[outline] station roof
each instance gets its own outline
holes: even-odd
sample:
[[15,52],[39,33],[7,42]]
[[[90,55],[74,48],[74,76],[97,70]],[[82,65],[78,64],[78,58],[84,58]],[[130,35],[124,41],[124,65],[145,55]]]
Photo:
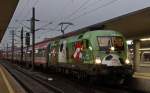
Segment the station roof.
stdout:
[[116,30],[124,34],[127,39],[137,39],[150,36],[150,7],[146,7],[148,8],[145,8],[141,10],[135,11],[125,15],[114,18],[100,23],[95,24],[91,26],[88,27],[104,27],[104,29],[109,29]]
[[131,39],[138,39],[143,38],[150,37],[150,7],[148,7],[146,8],[132,12],[115,18],[109,19],[111,20],[107,20],[103,22],[97,23],[93,25],[83,28],[80,29],[69,33],[64,35],[67,36],[74,35],[75,32],[76,34],[92,30],[105,29],[115,30],[122,33],[126,38],[126,39],[130,40]]
[[1,0],[0,3],[0,41],[1,41],[4,34],[6,30],[11,19],[13,15],[19,0]]

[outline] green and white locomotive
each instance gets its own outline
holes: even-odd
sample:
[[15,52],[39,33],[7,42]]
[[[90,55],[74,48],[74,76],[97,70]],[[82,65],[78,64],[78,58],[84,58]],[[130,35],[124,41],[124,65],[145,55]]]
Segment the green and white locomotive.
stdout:
[[133,73],[132,68],[132,66],[128,58],[127,53],[127,48],[126,41],[122,34],[118,32],[109,30],[98,30],[94,31],[91,31],[83,33],[76,35],[60,38],[58,38],[51,40],[47,48],[47,67],[55,69],[55,71],[67,74],[75,75],[73,76],[84,79],[85,78],[89,76],[89,77],[106,78],[118,80],[122,80],[126,79],[131,78]]

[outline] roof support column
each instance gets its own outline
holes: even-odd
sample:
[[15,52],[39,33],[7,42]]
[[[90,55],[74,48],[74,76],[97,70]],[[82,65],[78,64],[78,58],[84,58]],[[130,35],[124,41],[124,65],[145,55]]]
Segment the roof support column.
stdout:
[[133,63],[134,71],[137,71],[138,69],[138,68],[140,61],[140,55],[139,51],[140,47],[140,41],[138,40],[133,40],[134,46],[134,59]]

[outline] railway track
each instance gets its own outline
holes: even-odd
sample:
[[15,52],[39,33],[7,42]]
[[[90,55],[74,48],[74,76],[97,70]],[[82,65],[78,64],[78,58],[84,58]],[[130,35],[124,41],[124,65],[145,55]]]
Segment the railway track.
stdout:
[[[14,65],[3,63],[10,73],[14,73],[15,74],[11,74],[21,83],[23,82],[23,84],[21,85],[25,86],[25,88],[27,91],[29,93],[143,93],[145,92],[138,91],[133,89],[128,86],[111,86],[100,84],[91,84],[86,82],[82,82],[77,80],[73,80],[69,78],[67,78],[62,75],[52,74],[48,74],[40,72],[31,71],[26,69],[24,69],[16,65]],[[43,86],[43,90],[42,88],[36,88],[32,86],[34,85],[35,86],[40,85],[39,87]],[[29,76],[30,80],[27,80],[26,79],[27,76],[28,78]],[[32,83],[33,81],[37,82],[37,83],[33,84]],[[20,77],[21,74],[23,74],[22,76],[23,78]],[[24,82],[26,81],[24,80],[29,81],[27,82]],[[46,91],[44,92],[43,91],[44,89]],[[29,85],[31,83],[32,85]],[[29,84],[25,84],[28,83],[29,83]],[[24,77],[25,79],[23,79]],[[29,86],[31,87],[28,87]],[[41,91],[42,89],[42,92]]]
[[3,65],[12,75],[24,88],[27,92],[28,93],[64,93],[62,90],[55,87],[48,83],[37,77],[35,77],[31,74],[22,69],[21,69],[16,66],[11,66],[7,64],[7,67],[6,64],[3,64]]

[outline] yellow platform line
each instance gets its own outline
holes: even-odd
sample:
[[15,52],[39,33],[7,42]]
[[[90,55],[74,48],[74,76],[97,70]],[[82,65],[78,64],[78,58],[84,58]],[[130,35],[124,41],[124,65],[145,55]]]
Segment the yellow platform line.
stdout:
[[0,72],[2,75],[2,77],[8,89],[9,93],[14,93],[14,91],[7,79],[7,78],[1,67],[2,67],[0,64]]
[[150,79],[150,73],[145,73],[135,72],[133,76],[135,78],[141,78],[146,79]]

